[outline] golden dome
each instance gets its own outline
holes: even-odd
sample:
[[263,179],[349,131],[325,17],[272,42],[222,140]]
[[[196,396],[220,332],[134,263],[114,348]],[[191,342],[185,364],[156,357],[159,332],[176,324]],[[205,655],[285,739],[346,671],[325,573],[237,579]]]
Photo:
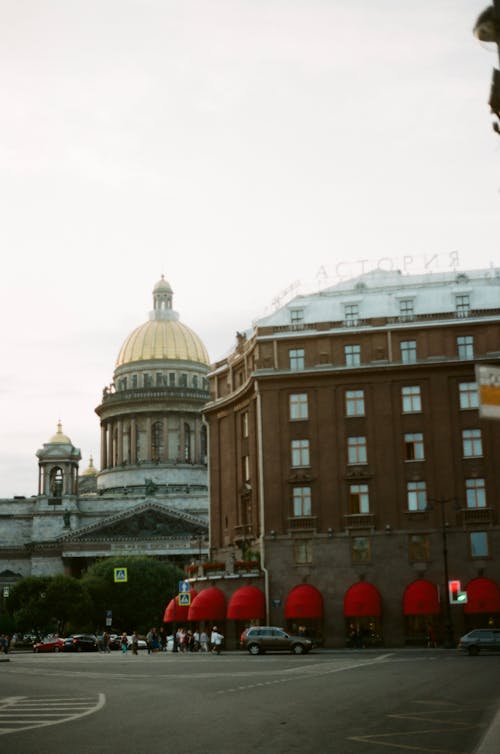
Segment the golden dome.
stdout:
[[70,438],[64,434],[63,435],[61,421],[59,421],[57,425],[57,432],[49,441],[50,444],[58,443],[61,444],[72,444]]
[[200,338],[188,327],[180,322],[178,313],[172,309],[173,293],[171,286],[162,274],[161,280],[157,282],[153,289],[153,311],[150,312],[149,321],[139,326],[130,334],[121,347],[116,363],[116,367],[140,361],[155,360],[180,360],[200,363],[209,366],[210,362],[206,349]]
[[93,463],[93,458],[91,455],[89,458],[89,464],[87,468],[83,473],[82,476],[95,476],[97,475],[97,471]]
[[204,364],[208,366],[210,362],[206,349],[200,338],[188,327],[178,321],[158,319],[147,322],[135,329],[127,338],[121,348],[116,363],[116,367],[133,362],[148,360],[185,360]]

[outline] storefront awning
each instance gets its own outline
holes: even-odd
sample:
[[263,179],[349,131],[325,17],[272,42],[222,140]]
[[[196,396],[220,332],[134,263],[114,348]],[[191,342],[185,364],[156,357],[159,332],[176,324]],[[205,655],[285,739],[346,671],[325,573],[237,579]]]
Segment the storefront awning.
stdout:
[[381,597],[379,592],[372,584],[365,582],[360,582],[351,586],[346,593],[344,599],[344,615],[347,617],[379,617],[381,614]]
[[500,590],[495,581],[487,578],[480,577],[470,581],[466,588],[467,596],[467,603],[463,605],[464,613],[468,614],[479,613],[500,613]]
[[438,591],[436,585],[427,580],[421,579],[413,582],[406,588],[403,599],[403,615],[432,615],[439,614],[440,610]]
[[224,594],[218,587],[211,587],[200,592],[194,599],[188,611],[188,621],[210,621],[214,620],[221,621],[225,619],[226,615],[226,599]]
[[264,620],[266,615],[265,604],[265,596],[260,588],[250,585],[242,587],[235,592],[230,599],[227,612],[227,618],[234,620]]
[[294,587],[288,595],[285,606],[285,619],[312,618],[322,618],[323,614],[323,599],[321,593],[313,585],[304,584]]
[[[188,621],[188,616],[189,606],[178,605],[179,595],[178,595],[170,601],[165,610],[163,620],[164,624],[169,622],[176,623]],[[195,590],[190,590],[191,604],[197,593]]]

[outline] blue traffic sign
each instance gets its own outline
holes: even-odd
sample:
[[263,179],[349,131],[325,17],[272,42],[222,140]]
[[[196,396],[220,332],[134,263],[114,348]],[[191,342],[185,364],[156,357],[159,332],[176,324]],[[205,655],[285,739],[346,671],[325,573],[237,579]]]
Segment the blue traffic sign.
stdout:
[[179,581],[178,589],[179,593],[185,593],[190,591],[190,585],[189,581],[185,580],[181,580],[183,581]]

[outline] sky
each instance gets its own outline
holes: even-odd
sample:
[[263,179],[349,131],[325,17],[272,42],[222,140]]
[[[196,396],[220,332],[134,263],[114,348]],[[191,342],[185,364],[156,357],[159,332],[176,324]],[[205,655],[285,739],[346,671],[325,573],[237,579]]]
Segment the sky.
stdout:
[[4,0],[0,8],[0,187],[2,270],[0,276],[0,498],[37,494],[38,465],[36,451],[55,434],[58,420],[82,455],[81,471],[91,455],[99,466],[99,420],[94,410],[111,379],[119,349],[130,332],[148,319],[154,285],[163,273],[174,290],[174,310],[203,340],[213,362],[230,352],[237,333],[295,294],[335,284],[340,276],[379,264],[439,265],[444,270],[457,258],[461,270],[499,264],[500,138],[493,132],[487,97],[497,52],[473,37],[472,27],[489,0],[377,0],[21,0]]

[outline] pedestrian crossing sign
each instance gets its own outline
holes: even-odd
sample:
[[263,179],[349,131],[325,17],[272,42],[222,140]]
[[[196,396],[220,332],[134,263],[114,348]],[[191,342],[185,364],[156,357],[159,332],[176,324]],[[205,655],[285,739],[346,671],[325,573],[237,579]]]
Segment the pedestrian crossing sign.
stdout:
[[191,597],[190,593],[183,592],[178,595],[178,602],[179,606],[190,606],[191,604]]
[[114,582],[117,583],[123,583],[128,581],[128,577],[127,568],[114,568]]

